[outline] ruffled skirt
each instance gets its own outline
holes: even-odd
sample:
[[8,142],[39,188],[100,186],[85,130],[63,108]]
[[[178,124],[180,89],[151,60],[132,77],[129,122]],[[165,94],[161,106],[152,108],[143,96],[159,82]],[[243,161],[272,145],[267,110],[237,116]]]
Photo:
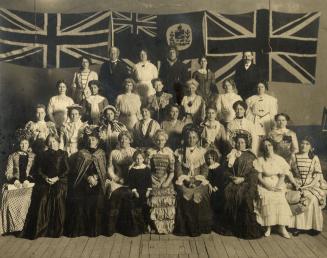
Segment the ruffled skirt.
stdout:
[[285,196],[285,191],[276,192],[268,190],[260,185],[258,185],[258,189],[259,199],[255,204],[255,211],[257,216],[257,220],[260,225],[265,226],[282,225],[289,226],[291,221],[292,212],[288,203]]
[[176,202],[175,193],[173,185],[168,186],[170,187],[164,188],[153,188],[150,196],[148,200],[148,204],[150,208],[150,219],[158,234],[167,234],[172,233],[174,229],[175,219],[175,206]]

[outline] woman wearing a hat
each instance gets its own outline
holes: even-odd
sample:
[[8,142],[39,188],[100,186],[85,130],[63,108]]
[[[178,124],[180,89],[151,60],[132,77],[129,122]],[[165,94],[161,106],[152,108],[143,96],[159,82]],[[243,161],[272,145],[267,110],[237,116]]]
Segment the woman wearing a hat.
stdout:
[[86,147],[77,152],[74,164],[72,167],[70,191],[68,198],[68,212],[69,216],[66,222],[66,227],[67,235],[72,236],[86,236],[93,237],[102,234],[103,224],[103,212],[105,196],[106,164],[106,155],[104,151],[99,148],[100,142],[99,131],[99,127],[91,125],[93,126],[87,126],[84,130],[84,138]]
[[250,133],[244,130],[238,130],[234,135],[235,147],[227,156],[227,162],[224,174],[225,187],[223,191],[223,202],[222,206],[223,213],[219,214],[214,226],[214,228],[219,234],[228,235],[234,235],[240,238],[251,239],[260,238],[263,234],[263,230],[257,222],[254,210],[254,200],[256,200],[257,194],[258,176],[254,168],[253,164],[257,157],[251,152],[251,137]]
[[117,147],[118,139],[118,135],[122,132],[127,130],[126,126],[120,122],[116,119],[118,114],[116,109],[115,107],[111,105],[107,105],[103,110],[101,117],[100,134],[101,139],[104,141],[106,152],[108,153],[110,152]]

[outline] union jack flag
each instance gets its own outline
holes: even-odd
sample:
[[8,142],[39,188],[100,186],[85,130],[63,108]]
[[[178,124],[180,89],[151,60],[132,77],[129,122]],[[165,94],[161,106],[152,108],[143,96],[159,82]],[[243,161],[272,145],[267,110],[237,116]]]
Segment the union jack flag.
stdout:
[[255,58],[256,64],[269,63],[264,61],[265,57],[263,53],[266,52],[266,45],[262,33],[265,30],[262,28],[263,24],[268,24],[265,18],[265,10],[256,11],[242,14],[231,15],[209,12],[205,12],[205,29],[204,33],[205,41],[205,48],[207,57],[218,83],[229,77],[234,76],[236,68],[242,59],[242,51],[247,50],[255,52]]
[[255,52],[255,63],[262,69],[264,78],[271,81],[302,83],[303,84],[313,84],[315,81],[315,69],[319,21],[320,13],[316,12],[303,14],[295,14],[275,12],[270,12],[267,10],[263,9],[243,14],[230,15],[208,12],[205,13],[205,29],[204,33],[206,54],[213,71],[218,82],[234,75],[237,66],[242,58],[242,51],[249,50]]
[[66,14],[30,13],[17,11],[13,11],[1,8],[0,13],[0,61],[10,62],[32,66],[48,68],[71,67],[80,65],[78,60],[82,55],[87,56],[95,63],[101,63],[107,59],[108,46],[111,39],[110,21],[111,17],[111,11],[103,11],[94,13],[72,14]]
[[[112,45],[118,46],[122,49],[121,53],[123,61],[127,63],[132,68],[138,58],[137,53],[140,48],[144,47],[148,49],[152,47],[156,39],[157,33],[157,15],[153,15],[137,13],[129,12],[118,12],[112,11],[112,29],[113,33],[112,40]],[[156,51],[157,50],[149,51],[153,53]],[[134,44],[132,48],[130,44]],[[126,46],[123,48],[120,46]]]
[[270,40],[270,45],[272,50],[269,54],[269,80],[271,81],[300,83],[305,84],[315,84],[315,79],[316,59],[318,35],[320,12],[314,12],[301,14],[274,12],[270,12],[270,24],[269,28]]

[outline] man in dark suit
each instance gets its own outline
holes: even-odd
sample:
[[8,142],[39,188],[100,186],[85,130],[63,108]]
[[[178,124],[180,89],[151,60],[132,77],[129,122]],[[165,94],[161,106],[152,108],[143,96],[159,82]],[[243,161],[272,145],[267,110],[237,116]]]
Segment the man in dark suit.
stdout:
[[168,50],[168,55],[166,60],[163,60],[159,71],[159,76],[163,81],[167,92],[173,95],[174,101],[180,104],[183,97],[183,93],[186,81],[190,78],[188,71],[187,66],[178,59],[178,51],[176,47],[171,46]]
[[245,100],[249,97],[255,94],[256,94],[257,84],[260,80],[260,74],[259,70],[253,62],[254,57],[251,51],[244,51],[243,54],[243,60],[239,66],[237,67],[235,75],[235,81],[239,95]]
[[117,96],[123,92],[122,86],[123,82],[126,78],[130,76],[130,74],[127,66],[124,62],[119,59],[120,51],[117,47],[111,47],[109,51],[109,56],[110,60],[103,63],[100,69],[99,78],[100,81],[103,85],[105,98],[106,96],[110,103],[114,103]]

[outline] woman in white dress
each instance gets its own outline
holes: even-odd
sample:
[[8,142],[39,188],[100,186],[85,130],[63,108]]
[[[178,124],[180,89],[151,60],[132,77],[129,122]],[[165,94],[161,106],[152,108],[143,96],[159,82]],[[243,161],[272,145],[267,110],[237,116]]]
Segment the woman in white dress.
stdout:
[[133,93],[133,91],[135,87],[135,83],[133,79],[129,78],[128,78],[124,80],[123,86],[125,89],[125,93],[118,96],[116,100],[116,107],[118,114],[119,112],[119,116],[118,120],[126,126],[128,130],[132,130],[136,122],[139,120],[140,116],[141,101],[139,95]]
[[67,151],[68,155],[69,156],[75,153],[79,150],[79,146],[83,137],[84,130],[87,125],[87,123],[83,123],[81,120],[82,114],[82,106],[78,105],[79,104],[75,104],[73,105],[68,107],[68,113],[70,121],[65,124],[63,129],[65,140],[65,146],[64,150]]
[[25,125],[25,129],[31,131],[32,133],[32,137],[30,140],[31,146],[34,152],[37,154],[45,150],[45,141],[47,137],[50,133],[55,133],[56,131],[55,125],[53,122],[49,121],[45,122],[46,113],[46,109],[45,105],[41,104],[38,104],[35,109],[35,113],[36,121],[30,121]]
[[183,107],[185,118],[184,116],[184,120],[185,124],[195,123],[199,123],[203,121],[205,117],[205,103],[202,97],[201,96],[196,94],[197,89],[199,85],[199,84],[195,79],[191,79],[186,82],[186,86],[188,94],[182,98],[181,106]]
[[253,95],[246,100],[248,107],[246,117],[255,124],[257,132],[259,137],[263,137],[267,135],[273,129],[274,123],[274,118],[277,113],[278,108],[277,99],[274,97],[266,94],[267,86],[264,82],[259,82],[257,86],[257,95]]
[[258,190],[259,198],[255,206],[255,211],[257,214],[257,220],[260,225],[268,227],[265,233],[266,237],[270,236],[272,226],[277,225],[279,226],[279,233],[286,238],[290,238],[285,226],[289,226],[291,222],[292,213],[289,205],[286,199],[285,194],[286,189],[285,184],[285,178],[287,177],[294,186],[298,187],[290,171],[290,167],[286,161],[280,156],[274,153],[273,141],[268,138],[263,140],[262,144],[263,152],[263,156],[256,159],[253,164],[258,174],[258,181],[259,179]]
[[219,120],[225,125],[227,124],[235,118],[235,113],[233,108],[233,104],[237,101],[238,101],[242,100],[241,96],[239,96],[236,92],[236,86],[235,82],[231,79],[226,79],[223,83],[223,88],[226,92],[222,94],[219,94],[218,98],[216,101],[216,106],[218,114]]
[[80,102],[84,99],[85,99],[91,95],[91,92],[89,86],[89,82],[93,80],[98,80],[98,75],[95,71],[91,71],[89,67],[91,64],[91,59],[87,57],[83,57],[80,59],[81,63],[81,67],[79,71],[74,73],[73,81],[72,82],[73,98],[76,103],[80,104]]
[[89,86],[91,90],[91,96],[87,97],[83,104],[85,106],[85,110],[86,114],[85,116],[90,123],[91,121],[91,124],[99,124],[100,120],[100,116],[104,108],[109,104],[107,98],[103,97],[99,93],[101,89],[101,84],[98,80],[93,80],[89,82]]
[[67,86],[64,80],[61,80],[57,81],[56,86],[58,90],[58,95],[51,97],[48,104],[47,111],[50,120],[55,123],[56,122],[54,118],[54,113],[58,111],[64,111],[65,119],[66,121],[67,117],[67,107],[73,105],[74,103],[73,99],[69,97],[66,95],[67,91]]
[[136,80],[137,84],[137,91],[138,93],[141,97],[142,102],[144,105],[148,97],[156,93],[152,85],[151,81],[156,78],[158,78],[158,71],[157,67],[148,60],[148,54],[147,50],[143,49],[139,52],[139,56],[140,60],[135,66],[134,69],[134,76]]
[[312,140],[310,137],[305,137],[300,144],[300,152],[292,155],[291,162],[291,166],[294,177],[300,188],[301,197],[300,202],[303,205],[301,211],[296,213],[292,218],[290,227],[296,229],[292,234],[296,236],[300,233],[306,232],[313,235],[320,233],[323,228],[323,214],[322,210],[326,204],[327,184],[323,176],[319,158],[313,153]]

